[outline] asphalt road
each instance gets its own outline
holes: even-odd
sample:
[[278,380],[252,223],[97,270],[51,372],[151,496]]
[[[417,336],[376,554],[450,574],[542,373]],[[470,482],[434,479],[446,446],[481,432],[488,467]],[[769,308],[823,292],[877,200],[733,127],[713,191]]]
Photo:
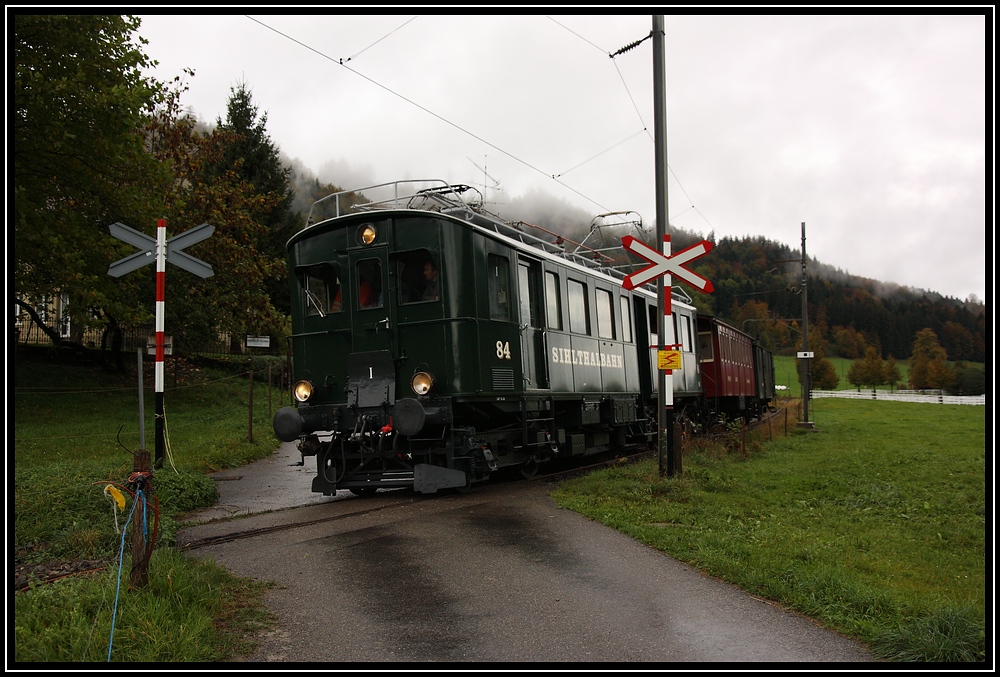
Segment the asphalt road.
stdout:
[[[273,458],[221,475],[219,506],[191,517],[201,523],[183,529],[177,543],[195,545],[189,556],[213,559],[237,575],[280,583],[265,599],[280,620],[279,627],[261,637],[259,647],[246,661],[277,662],[399,664],[458,662],[488,664],[602,662],[661,669],[679,668],[681,663],[797,663],[796,670],[809,664],[864,663],[873,660],[864,646],[699,572],[616,531],[556,506],[543,482],[521,482],[486,486],[466,494],[444,494],[432,497],[401,491],[380,492],[372,497],[323,497],[310,494],[311,468],[289,465],[299,459],[291,445],[284,445]],[[236,533],[241,537],[223,542],[205,542]]]

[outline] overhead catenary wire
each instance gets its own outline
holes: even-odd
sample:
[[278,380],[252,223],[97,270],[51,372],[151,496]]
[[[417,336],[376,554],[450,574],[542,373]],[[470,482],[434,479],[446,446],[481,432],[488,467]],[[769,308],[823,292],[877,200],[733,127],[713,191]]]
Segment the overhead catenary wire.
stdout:
[[[561,180],[562,175],[599,157],[624,141],[594,155],[587,160],[561,173],[547,171],[493,143],[478,134],[467,129],[436,112],[366,75],[347,64],[355,57],[341,58],[333,57],[310,45],[277,29],[255,17],[245,15],[248,19],[323,58],[342,67],[388,93],[400,99],[459,131],[473,138],[527,168],[557,183],[564,188],[597,207],[604,212],[612,212],[612,209]],[[612,59],[621,54],[633,49],[649,38],[651,34],[624,47],[613,53],[609,53],[549,16],[550,20]],[[354,55],[358,55],[385,39],[417,18],[416,15]],[[616,64],[616,70],[625,85],[626,91],[641,121],[641,115]],[[643,122],[641,129],[627,138],[625,142],[644,132],[648,135],[649,131]],[[671,168],[671,173],[676,180],[676,174]]]

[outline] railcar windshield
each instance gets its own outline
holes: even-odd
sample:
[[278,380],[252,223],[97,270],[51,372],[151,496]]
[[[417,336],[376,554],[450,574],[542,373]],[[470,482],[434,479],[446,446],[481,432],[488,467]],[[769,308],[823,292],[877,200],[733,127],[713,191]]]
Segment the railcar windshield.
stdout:
[[340,279],[335,266],[329,263],[323,263],[311,266],[298,268],[296,274],[302,287],[305,306],[305,315],[310,316],[324,316],[329,313],[337,313],[342,311],[342,292]]

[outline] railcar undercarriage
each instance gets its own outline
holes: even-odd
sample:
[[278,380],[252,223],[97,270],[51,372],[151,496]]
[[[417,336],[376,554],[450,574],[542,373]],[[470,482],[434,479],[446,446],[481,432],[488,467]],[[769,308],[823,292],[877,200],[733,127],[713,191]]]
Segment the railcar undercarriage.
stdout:
[[[517,468],[524,477],[532,477],[546,461],[628,449],[629,445],[646,444],[652,439],[650,420],[636,415],[637,407],[634,395],[615,398],[557,400],[550,397],[522,398],[500,401],[474,400],[435,403],[437,423],[422,425],[417,431],[393,425],[393,418],[381,409],[364,412],[338,411],[303,416],[303,420],[347,423],[352,429],[330,432],[315,429],[300,438],[299,448],[303,456],[316,456],[317,473],[311,490],[330,496],[339,489],[348,489],[357,494],[371,493],[378,489],[410,487],[421,493],[433,493],[446,488],[466,489],[490,478],[490,474],[502,468]],[[452,420],[475,421],[480,427],[456,425]],[[415,404],[400,405],[400,400],[393,411],[411,409]]]

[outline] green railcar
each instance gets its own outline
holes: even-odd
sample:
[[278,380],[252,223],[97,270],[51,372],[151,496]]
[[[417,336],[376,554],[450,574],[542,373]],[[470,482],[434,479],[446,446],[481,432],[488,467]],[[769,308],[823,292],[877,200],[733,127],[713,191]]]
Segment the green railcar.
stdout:
[[[525,224],[506,223],[469,198],[470,187],[425,181],[391,183],[333,195],[315,204],[310,216],[323,215],[288,241],[292,302],[292,371],[296,404],[277,411],[273,429],[280,440],[297,441],[303,456],[316,456],[317,472],[312,488],[327,495],[344,488],[360,494],[381,488],[408,487],[426,494],[446,488],[466,488],[504,467],[516,467],[527,477],[549,459],[594,454],[649,443],[656,435],[656,297],[647,289],[625,290],[620,279],[594,251],[577,245],[572,253],[559,237],[530,235]],[[695,406],[701,394],[694,306],[673,300],[675,343],[682,367],[674,372],[672,389],[675,407]],[[392,192],[387,199],[355,205],[348,214],[341,203],[381,190]]]

